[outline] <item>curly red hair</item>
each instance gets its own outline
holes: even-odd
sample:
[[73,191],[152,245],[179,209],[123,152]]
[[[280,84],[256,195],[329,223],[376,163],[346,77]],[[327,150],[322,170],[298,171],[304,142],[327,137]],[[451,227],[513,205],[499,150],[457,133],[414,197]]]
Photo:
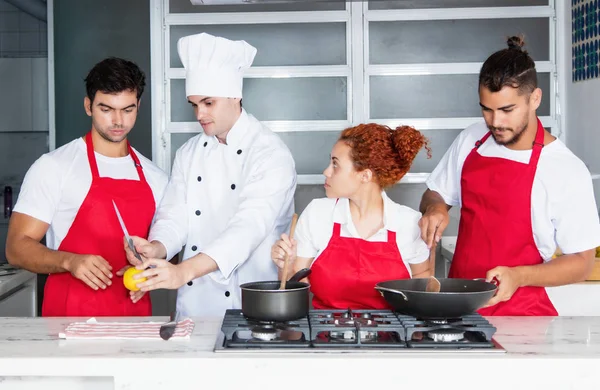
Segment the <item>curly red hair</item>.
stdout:
[[399,181],[409,170],[418,152],[424,147],[427,151],[428,158],[431,158],[431,150],[428,145],[429,141],[417,130],[409,126],[401,126],[393,130],[387,126],[373,123],[368,123],[345,129],[341,134],[339,140],[347,144],[351,149],[350,155],[357,170],[369,169],[373,172],[376,182],[383,188],[391,187]]

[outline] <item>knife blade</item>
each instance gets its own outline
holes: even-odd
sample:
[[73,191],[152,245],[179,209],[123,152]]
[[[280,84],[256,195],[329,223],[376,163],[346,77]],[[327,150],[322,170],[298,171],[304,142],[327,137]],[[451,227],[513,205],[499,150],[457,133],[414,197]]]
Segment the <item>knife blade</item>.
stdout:
[[179,321],[180,317],[180,313],[177,311],[170,316],[170,321],[162,325],[161,326],[159,331],[160,337],[164,340],[169,340],[173,335],[176,329],[177,324]]
[[141,262],[139,263],[143,263],[143,261],[140,255],[135,248],[135,247],[131,238],[129,235],[126,227],[120,213],[116,204],[113,199],[113,205],[118,219],[127,242],[130,249],[134,254],[134,256]]

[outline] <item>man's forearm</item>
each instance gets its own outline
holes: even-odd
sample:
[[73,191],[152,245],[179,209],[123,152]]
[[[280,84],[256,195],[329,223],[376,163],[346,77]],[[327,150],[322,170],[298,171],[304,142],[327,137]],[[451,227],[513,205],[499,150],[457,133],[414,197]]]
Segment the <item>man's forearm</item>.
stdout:
[[564,255],[545,263],[531,266],[522,266],[516,267],[519,273],[521,280],[519,284],[522,286],[533,286],[546,287],[559,286],[583,281],[592,271],[594,263],[594,250],[574,254]]
[[423,195],[422,198],[419,209],[422,214],[425,214],[429,208],[438,207],[444,208],[447,212],[452,206],[447,205],[444,200],[440,194],[434,191],[427,189]]
[[24,237],[17,240],[9,240],[7,243],[6,253],[8,262],[13,265],[27,270],[31,272],[44,274],[65,272],[69,272],[69,264],[74,260],[77,255],[67,252],[52,250],[48,248],[39,242],[29,237]]
[[191,258],[190,258],[178,265],[179,267],[183,267],[185,269],[186,279],[188,281],[198,278],[215,271],[219,270],[217,263],[209,256],[203,253],[201,253]]
[[154,253],[156,255],[155,258],[161,259],[172,260],[170,259],[166,259],[167,255],[167,251],[166,246],[159,241],[155,240],[154,239],[151,243],[153,247]]

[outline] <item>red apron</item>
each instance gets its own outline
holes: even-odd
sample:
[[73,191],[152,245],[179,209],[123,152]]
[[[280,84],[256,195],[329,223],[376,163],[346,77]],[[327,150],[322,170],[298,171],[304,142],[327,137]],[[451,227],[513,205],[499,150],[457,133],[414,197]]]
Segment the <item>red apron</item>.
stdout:
[[123,233],[116,215],[112,201],[114,200],[131,235],[147,237],[152,219],[155,212],[155,203],[152,191],[146,180],[138,158],[128,143],[128,150],[139,175],[139,180],[117,179],[99,176],[91,135],[89,132],[86,136],[87,154],[92,176],[92,184],[67,234],[57,250],[79,254],[93,254],[103,257],[112,267],[112,284],[105,289],[94,290],[83,282],[75,278],[68,272],[49,275],[45,287],[42,311],[42,316],[151,316],[151,303],[149,294],[145,294],[141,300],[136,303],[131,302],[129,292],[124,286],[121,278],[116,276],[116,272],[128,264],[123,246]]
[[[529,163],[526,164],[502,158],[481,156],[476,149],[490,137],[491,131],[477,142],[465,161],[461,175],[462,203],[458,237],[455,252],[449,273],[450,278],[485,278],[488,271],[498,266],[510,267],[541,264],[543,260],[534,241],[531,217],[531,199],[532,187],[544,139],[544,128],[538,119],[538,127]],[[544,287],[527,287],[518,288],[510,300],[478,311],[481,315],[516,316],[525,315],[548,316],[556,316],[557,312],[548,297]]]
[[376,284],[385,280],[406,279],[410,277],[397,246],[396,233],[388,230],[388,242],[371,242],[358,238],[340,237],[341,226],[338,222],[334,224],[332,236],[326,248],[311,266],[310,284],[313,295],[313,305],[315,309],[391,309],[379,292],[375,290]]

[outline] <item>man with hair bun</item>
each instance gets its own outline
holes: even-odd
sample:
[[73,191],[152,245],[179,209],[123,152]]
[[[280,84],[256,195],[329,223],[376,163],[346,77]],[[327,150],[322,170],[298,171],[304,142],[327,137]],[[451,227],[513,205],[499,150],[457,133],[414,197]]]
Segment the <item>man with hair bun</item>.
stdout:
[[[595,248],[600,245],[600,226],[590,173],[582,161],[571,152],[561,141],[545,130],[536,114],[542,98],[542,90],[538,87],[535,62],[523,48],[523,38],[514,36],[507,39],[508,48],[495,52],[484,63],[479,74],[479,96],[484,122],[473,124],[462,132],[453,143],[427,181],[428,190],[423,195],[420,208],[423,214],[420,224],[423,238],[430,247],[439,240],[449,221],[448,210],[453,206],[460,206],[461,212],[457,243],[449,274],[453,278],[481,278],[498,283],[498,292],[479,313],[483,315],[528,315],[553,316],[558,314],[544,288],[584,281],[593,269]],[[565,255],[551,259],[558,246]]]
[[419,150],[424,147],[429,151],[425,137],[413,128],[404,125],[394,130],[378,124],[363,124],[344,130],[331,152],[330,165],[324,170],[326,198],[316,199],[311,202],[300,216],[293,240],[284,233],[271,249],[271,258],[281,270],[286,253],[295,271],[309,267],[313,270],[309,277],[314,307],[318,309],[388,309],[387,303],[374,288],[376,283],[386,280],[430,276],[429,261],[429,249],[421,238],[418,224],[421,214],[411,208],[395,203],[386,195],[385,190],[398,182],[408,171]]

